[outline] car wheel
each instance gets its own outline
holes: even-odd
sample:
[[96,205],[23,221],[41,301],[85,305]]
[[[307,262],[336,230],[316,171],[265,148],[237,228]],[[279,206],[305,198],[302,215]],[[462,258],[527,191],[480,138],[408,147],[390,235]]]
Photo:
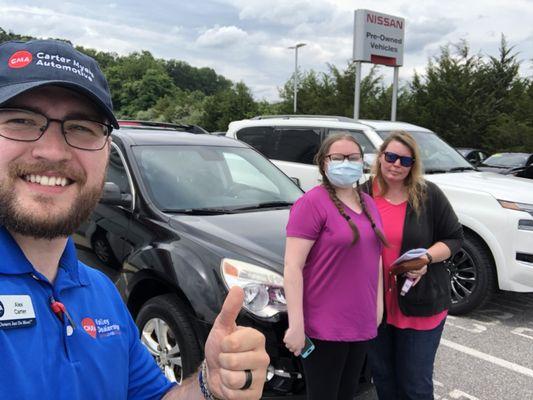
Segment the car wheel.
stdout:
[[451,292],[452,304],[450,310],[450,314],[463,314],[471,311],[483,305],[490,298],[495,287],[495,272],[494,263],[488,249],[483,244],[481,241],[470,234],[465,234],[465,239],[462,247],[449,262],[451,285]]
[[95,254],[99,260],[105,264],[114,268],[119,268],[120,264],[115,256],[111,247],[106,237],[105,233],[99,231],[93,236],[92,241],[92,248]]
[[201,361],[202,357],[190,319],[189,315],[184,304],[176,296],[168,294],[155,297],[144,304],[135,320],[140,332],[141,340],[155,359],[161,370],[169,380],[181,384],[184,379],[196,370]]

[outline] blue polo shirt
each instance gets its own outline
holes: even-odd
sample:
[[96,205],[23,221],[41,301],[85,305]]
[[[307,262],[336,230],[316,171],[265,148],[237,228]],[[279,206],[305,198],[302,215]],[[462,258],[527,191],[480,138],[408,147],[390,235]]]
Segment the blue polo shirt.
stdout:
[[[77,260],[75,247],[70,237],[60,261],[57,277],[53,285],[33,267],[6,229],[0,225],[0,399],[16,400],[21,399],[57,400],[68,399],[113,399],[159,399],[173,386],[162,373],[147,350],[140,342],[138,331],[129,313],[112,282],[102,273],[87,266]],[[64,304],[73,322],[73,329],[65,314],[61,320],[52,310],[50,304],[53,299]]]

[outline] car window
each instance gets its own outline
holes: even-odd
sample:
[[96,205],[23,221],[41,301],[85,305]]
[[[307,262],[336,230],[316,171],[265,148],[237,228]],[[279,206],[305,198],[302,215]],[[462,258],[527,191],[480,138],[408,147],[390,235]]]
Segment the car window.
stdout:
[[295,162],[306,164],[313,164],[313,160],[320,146],[320,129],[302,128],[287,128],[277,127],[274,132],[275,142],[270,158],[277,160]]
[[268,160],[257,152],[250,148],[209,146],[176,146],[138,146],[134,148],[135,158],[141,172],[142,179],[149,192],[149,196],[159,209],[169,212],[202,208],[212,208],[229,210],[261,203],[278,202],[294,202],[302,193],[300,189]]
[[247,185],[251,187],[259,187],[277,194],[279,194],[279,188],[264,174],[260,171],[250,162],[240,155],[232,152],[224,152],[223,154],[229,169],[233,183]]
[[131,189],[129,183],[128,176],[124,165],[117,149],[113,145],[111,148],[109,162],[107,170],[106,181],[115,183],[120,189],[121,193],[131,194]]
[[490,166],[513,167],[518,167],[525,166],[529,155],[522,153],[497,153],[488,158],[483,163]]
[[267,126],[261,126],[259,127],[252,127],[244,128],[240,130],[236,133],[236,138],[248,144],[253,147],[261,153],[268,158],[272,158],[273,153],[274,141],[274,128]]
[[327,130],[327,135],[348,134],[352,135],[361,146],[365,155],[368,154],[376,154],[376,149],[367,137],[363,131],[354,130],[332,129]]
[[[448,171],[452,169],[459,168],[471,169],[472,165],[465,160],[461,155],[433,132],[427,132],[409,131],[416,141],[420,149],[422,163],[425,171],[430,173],[434,171]],[[385,140],[393,131],[378,131],[378,134]]]

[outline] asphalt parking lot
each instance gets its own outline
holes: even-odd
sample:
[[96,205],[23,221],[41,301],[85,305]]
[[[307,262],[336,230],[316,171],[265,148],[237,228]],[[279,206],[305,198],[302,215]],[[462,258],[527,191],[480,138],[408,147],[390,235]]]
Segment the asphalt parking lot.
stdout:
[[[466,316],[448,317],[435,366],[435,400],[518,400],[533,399],[533,294],[499,293],[484,307]],[[373,400],[378,399],[373,389],[357,397],[357,400]]]

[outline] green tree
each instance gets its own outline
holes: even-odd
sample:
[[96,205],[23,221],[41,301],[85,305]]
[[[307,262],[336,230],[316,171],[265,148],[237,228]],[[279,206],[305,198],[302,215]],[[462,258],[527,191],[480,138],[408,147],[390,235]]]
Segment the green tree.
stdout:
[[256,116],[258,112],[258,108],[248,87],[243,82],[239,82],[230,89],[218,92],[214,95],[206,98],[204,104],[204,117],[201,122],[202,126],[210,131],[225,131],[230,121]]
[[132,80],[124,84],[120,93],[119,102],[122,106],[119,111],[122,116],[133,117],[140,111],[146,110],[152,107],[157,103],[159,99],[173,94],[176,89],[170,77],[163,71],[159,69],[148,69],[139,80]]
[[174,60],[165,61],[165,68],[168,74],[174,82],[175,86],[188,91],[200,91],[207,95],[212,95],[219,91],[230,89],[232,85],[231,81],[218,74],[211,68],[195,68],[182,61]]

